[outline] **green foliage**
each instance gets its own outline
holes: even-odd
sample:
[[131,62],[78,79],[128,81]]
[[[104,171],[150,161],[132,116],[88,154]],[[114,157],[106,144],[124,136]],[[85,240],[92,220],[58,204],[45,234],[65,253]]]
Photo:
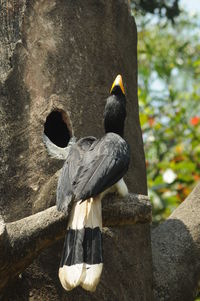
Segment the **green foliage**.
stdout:
[[140,119],[142,128],[146,158],[149,191],[153,204],[154,221],[157,222],[167,217],[181,201],[185,199],[200,178],[200,83],[199,79],[200,71],[200,50],[198,18],[192,17],[182,14],[176,21],[175,27],[169,22],[163,26],[144,17],[136,19],[136,23],[138,23],[138,49],[139,85],[138,92],[140,108]]

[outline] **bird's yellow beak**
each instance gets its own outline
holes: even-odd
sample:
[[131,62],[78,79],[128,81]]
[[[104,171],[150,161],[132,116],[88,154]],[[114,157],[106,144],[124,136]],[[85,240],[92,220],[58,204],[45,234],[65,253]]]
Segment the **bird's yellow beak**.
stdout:
[[111,88],[110,93],[111,94],[115,86],[119,86],[123,94],[125,95],[125,90],[123,84],[122,77],[119,73],[119,76],[118,74],[114,81]]

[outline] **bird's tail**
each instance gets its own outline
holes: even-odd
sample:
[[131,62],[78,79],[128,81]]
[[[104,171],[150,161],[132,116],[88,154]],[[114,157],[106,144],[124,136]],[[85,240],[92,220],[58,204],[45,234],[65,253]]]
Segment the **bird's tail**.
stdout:
[[91,198],[81,203],[81,201],[75,203],[71,213],[68,225],[62,257],[59,270],[59,277],[62,285],[66,290],[70,290],[79,285],[85,289],[94,292],[99,281],[103,266],[102,253],[102,222],[101,199],[97,197],[96,199]]

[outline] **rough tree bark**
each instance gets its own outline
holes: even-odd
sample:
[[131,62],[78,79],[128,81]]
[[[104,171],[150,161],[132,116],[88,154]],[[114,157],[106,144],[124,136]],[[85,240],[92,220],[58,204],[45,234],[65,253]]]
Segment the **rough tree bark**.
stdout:
[[[115,0],[110,1],[100,0],[75,1],[51,0],[2,0],[0,4],[0,124],[1,161],[0,168],[1,180],[0,184],[1,198],[0,206],[6,221],[12,221],[32,214],[34,210],[42,210],[55,203],[55,182],[51,179],[63,163],[49,157],[42,141],[45,121],[49,114],[54,110],[62,110],[66,113],[69,131],[78,138],[88,135],[99,137],[104,133],[102,119],[105,101],[108,96],[112,82],[118,73],[122,73],[127,95],[127,115],[125,134],[131,148],[131,164],[126,181],[130,190],[135,193],[146,194],[147,190],[143,144],[139,120],[137,96],[137,35],[134,20],[131,16],[127,1]],[[42,203],[47,192],[50,198],[47,204]],[[49,184],[51,180],[51,189],[46,189]]]
[[[200,222],[199,218],[200,214],[200,182],[188,197],[173,213],[164,223],[152,231],[152,247],[154,274],[154,294],[155,300],[164,301],[174,300],[192,301],[197,294],[200,274]],[[18,221],[5,224],[1,219],[0,228],[0,256],[1,270],[0,276],[1,289],[15,276],[24,270],[42,250],[53,244],[58,240],[64,236],[67,217],[57,211],[55,206],[44,211]],[[138,195],[130,195],[128,198],[115,200],[115,202],[108,202],[108,199],[104,201],[103,208],[104,226],[111,226],[132,224],[139,223],[145,223],[151,221],[151,207],[146,196]],[[11,269],[12,273],[8,273]]]
[[[102,119],[105,102],[113,80],[120,72],[123,77],[127,98],[127,117],[125,129],[125,135],[131,148],[131,164],[125,180],[131,193],[147,194],[145,164],[142,137],[139,119],[137,95],[137,33],[134,19],[131,15],[128,0],[76,0],[1,0],[0,5],[0,151],[0,177],[0,209],[6,223],[14,222],[54,205],[58,172],[64,163],[49,157],[43,143],[42,138],[47,119],[55,111],[62,116],[70,136],[74,134],[78,138],[88,135],[100,137],[104,134]],[[94,296],[78,289],[67,295],[58,281],[57,273],[63,245],[62,239],[46,250],[25,270],[7,292],[6,298],[12,300],[40,300],[44,301],[63,300],[107,300],[151,300],[152,282],[152,266],[149,222],[123,226],[115,226],[104,234],[104,256],[105,266],[100,283]],[[51,119],[55,132],[57,127],[56,118]]]
[[[55,205],[50,208],[15,222],[5,224],[2,218],[0,225],[0,294],[5,286],[24,270],[42,251],[52,245],[65,236],[68,216],[58,212]],[[103,204],[103,227],[131,225],[138,223],[146,223],[151,221],[151,206],[147,197],[142,195],[131,195],[125,199],[107,198]]]
[[200,182],[187,198],[172,214],[165,222],[152,231],[152,245],[154,285],[154,296],[156,301],[193,301],[198,291],[198,286],[200,278]]
[[[105,224],[116,224],[112,229],[107,229],[104,234],[104,254],[105,266],[101,281],[94,296],[78,288],[68,295],[62,290],[57,278],[57,273],[63,242],[55,242],[64,235],[63,225],[66,221],[51,208],[36,215],[31,214],[45,209],[55,203],[55,194],[58,172],[63,163],[49,158],[42,141],[45,121],[51,112],[63,110],[67,116],[66,121],[70,134],[79,137],[90,135],[99,137],[103,134],[102,119],[103,110],[112,80],[118,73],[122,73],[126,88],[128,113],[125,132],[132,152],[131,164],[126,180],[130,191],[143,194],[147,193],[144,153],[138,112],[137,91],[137,35],[135,23],[129,11],[128,0],[79,0],[75,1],[65,0],[1,0],[0,5],[0,150],[0,172],[1,176],[0,189],[0,206],[6,225],[2,222],[0,226],[0,252],[2,256],[0,260],[12,258],[6,269],[2,262],[0,271],[2,271],[1,286],[5,285],[7,281],[25,268],[42,249],[41,255],[27,268],[6,293],[6,300],[23,301],[29,300],[54,301],[127,300],[152,301],[152,259],[149,220],[145,220],[145,211],[138,215],[138,221],[133,225],[118,226],[125,210],[129,215],[125,217],[133,223],[130,203],[120,207],[118,202],[104,211],[109,213],[109,218]],[[168,220],[152,232],[152,241],[154,268],[154,288],[156,300],[193,300],[199,277],[199,196],[200,190],[199,185],[191,195],[173,214]],[[45,216],[41,223],[41,232],[37,230],[36,218]],[[20,237],[24,237],[23,243],[18,244]],[[46,250],[54,241],[55,245]],[[27,253],[27,245],[31,251]],[[51,212],[51,219],[47,219]]]

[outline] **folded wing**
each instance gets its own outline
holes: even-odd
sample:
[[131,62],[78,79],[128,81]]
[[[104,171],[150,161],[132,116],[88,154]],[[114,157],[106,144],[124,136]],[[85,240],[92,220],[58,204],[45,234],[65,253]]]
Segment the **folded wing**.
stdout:
[[73,180],[72,185],[74,195],[76,200],[80,200],[84,201],[90,197],[94,197],[105,190],[113,185],[120,180],[127,171],[130,159],[130,152],[129,147],[125,140],[118,135],[113,133],[107,133],[106,135],[92,144],[88,151],[86,151],[81,161],[76,174]]
[[73,180],[76,175],[83,160],[83,157],[85,153],[90,147],[94,142],[97,139],[94,137],[87,137],[80,139],[76,144],[72,145],[69,151],[68,155],[61,171],[61,173],[58,181],[57,190],[56,201],[57,209],[62,212],[67,213],[68,211],[68,207],[74,197],[74,189],[72,185]]

